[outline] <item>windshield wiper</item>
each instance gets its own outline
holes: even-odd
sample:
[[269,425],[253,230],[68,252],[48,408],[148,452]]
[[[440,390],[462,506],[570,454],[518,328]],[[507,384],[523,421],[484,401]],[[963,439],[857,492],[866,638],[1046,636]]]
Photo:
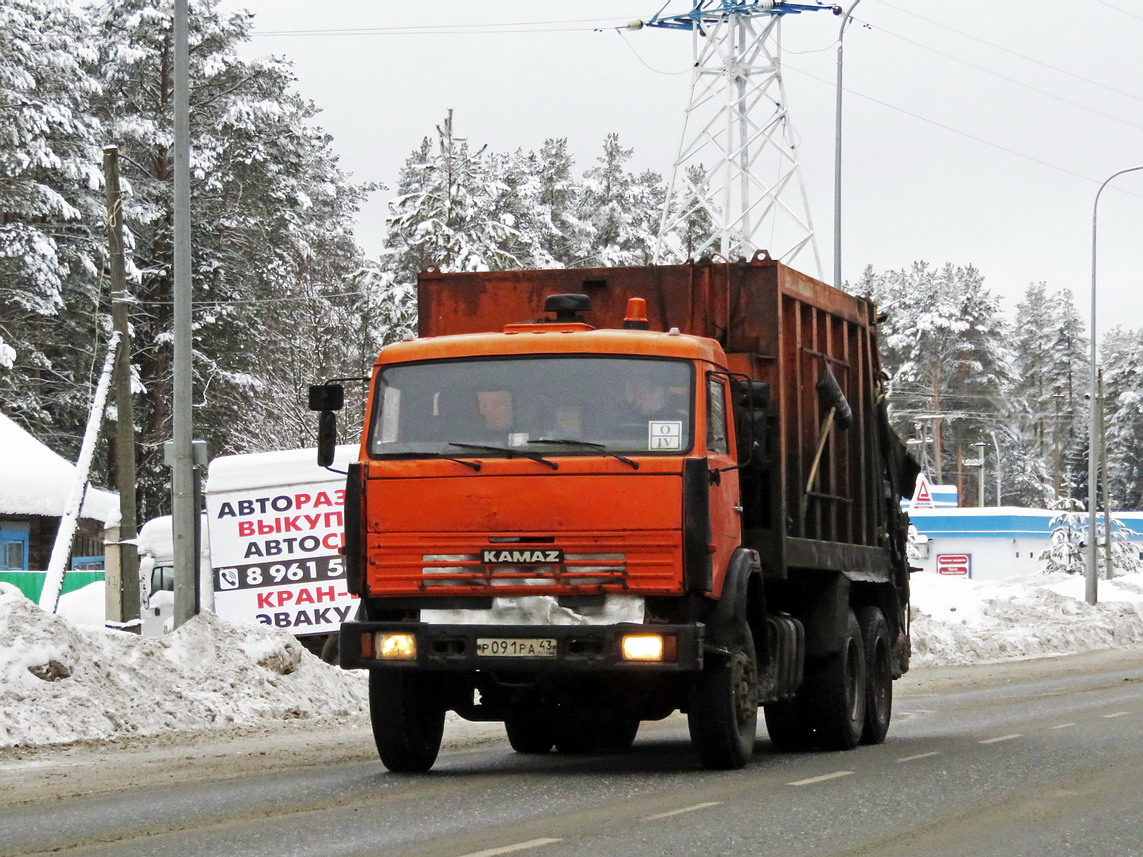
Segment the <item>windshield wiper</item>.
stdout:
[[587,441],[571,439],[556,439],[542,438],[528,441],[532,443],[586,447],[595,450],[629,465],[636,470],[640,467],[638,462],[608,449],[604,444]]
[[465,449],[504,453],[508,458],[517,457],[523,457],[543,464],[554,470],[559,468],[559,464],[535,453],[531,453],[507,447],[489,445],[454,442],[448,442],[449,446]]
[[481,466],[480,462],[467,460],[443,455],[438,455],[437,457],[469,467],[478,472],[481,470]]
[[469,467],[475,471],[481,471],[481,464],[477,461],[470,461],[437,453],[430,452],[426,453],[422,452],[408,452],[393,454],[392,458],[407,459],[430,457],[451,461]]

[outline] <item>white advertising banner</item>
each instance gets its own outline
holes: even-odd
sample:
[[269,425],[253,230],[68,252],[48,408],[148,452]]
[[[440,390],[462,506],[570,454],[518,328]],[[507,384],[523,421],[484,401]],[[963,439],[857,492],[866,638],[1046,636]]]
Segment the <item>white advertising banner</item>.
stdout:
[[231,621],[271,625],[299,636],[337,631],[343,621],[351,619],[356,607],[356,598],[348,593],[341,549],[344,536],[344,482],[333,481],[219,493],[207,496],[216,614]]

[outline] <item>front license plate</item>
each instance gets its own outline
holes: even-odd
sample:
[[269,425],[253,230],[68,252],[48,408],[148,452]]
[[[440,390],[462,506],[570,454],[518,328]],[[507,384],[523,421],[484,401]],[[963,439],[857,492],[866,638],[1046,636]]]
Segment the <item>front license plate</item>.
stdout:
[[557,653],[557,641],[553,638],[477,638],[476,643],[477,656],[506,657],[555,657]]

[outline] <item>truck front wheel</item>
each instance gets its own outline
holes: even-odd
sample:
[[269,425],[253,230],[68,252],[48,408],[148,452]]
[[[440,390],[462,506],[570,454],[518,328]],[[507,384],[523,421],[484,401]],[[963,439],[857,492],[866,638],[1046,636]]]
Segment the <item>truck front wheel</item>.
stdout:
[[515,752],[523,754],[547,754],[555,743],[555,731],[549,719],[531,716],[513,716],[505,720],[505,728],[510,745]]
[[429,770],[437,758],[443,735],[445,711],[429,677],[401,670],[374,670],[369,673],[369,692],[371,725],[379,756],[385,767],[394,772],[421,772]]
[[758,719],[758,681],[753,642],[750,630],[746,627],[744,642],[739,650],[731,651],[728,656],[710,656],[703,669],[692,682],[689,702],[688,725],[692,743],[704,768],[735,769],[744,767],[753,753]]

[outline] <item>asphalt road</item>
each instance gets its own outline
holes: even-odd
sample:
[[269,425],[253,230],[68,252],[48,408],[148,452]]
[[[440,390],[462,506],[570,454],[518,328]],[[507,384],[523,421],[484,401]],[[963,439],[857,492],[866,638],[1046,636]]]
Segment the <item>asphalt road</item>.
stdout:
[[695,766],[682,718],[644,725],[633,749],[620,755],[519,757],[503,742],[446,751],[428,775],[393,775],[373,761],[354,761],[198,782],[179,783],[0,808],[0,855],[56,854],[167,857],[254,855],[261,857],[493,857],[502,853],[536,857],[630,857],[634,855],[713,855],[987,857],[1139,857],[1143,852],[1143,665],[1143,659],[1129,666],[1022,680],[1018,668],[1003,683],[977,688],[967,686],[899,698],[887,743],[846,753],[776,754],[760,728],[756,759],[742,772],[706,772]]

